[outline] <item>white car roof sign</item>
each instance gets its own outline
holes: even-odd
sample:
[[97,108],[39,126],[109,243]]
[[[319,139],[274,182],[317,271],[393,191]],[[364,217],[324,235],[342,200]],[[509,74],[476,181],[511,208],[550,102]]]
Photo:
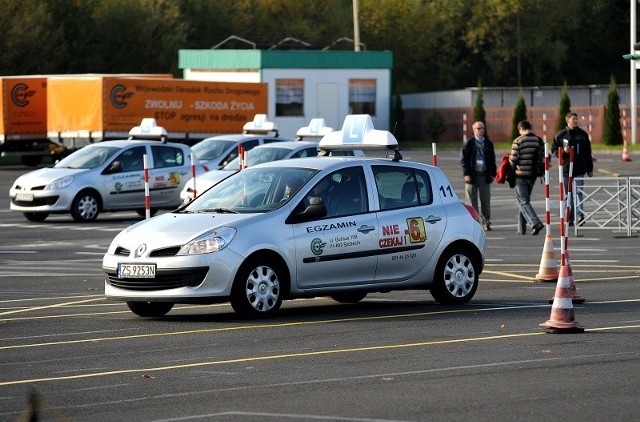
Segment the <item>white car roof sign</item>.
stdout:
[[158,126],[156,120],[153,118],[143,118],[140,125],[132,128],[129,133],[129,139],[159,139],[164,142],[168,136],[166,129],[160,126]]
[[269,121],[266,114],[255,114],[253,121],[245,123],[243,127],[243,133],[248,134],[266,134],[270,132],[275,132],[276,136],[278,135],[278,129],[274,122]]
[[304,138],[320,138],[329,133],[333,132],[333,128],[325,125],[325,120],[322,118],[315,118],[310,121],[309,126],[302,127],[297,131],[296,136],[298,140],[302,140]]
[[342,130],[329,133],[322,138],[319,144],[319,150],[327,152],[333,150],[351,150],[355,149],[366,150],[394,150],[395,154],[394,159],[400,159],[398,143],[395,137],[388,131],[374,129],[370,115],[366,114],[360,114],[358,115],[346,115],[343,125]]

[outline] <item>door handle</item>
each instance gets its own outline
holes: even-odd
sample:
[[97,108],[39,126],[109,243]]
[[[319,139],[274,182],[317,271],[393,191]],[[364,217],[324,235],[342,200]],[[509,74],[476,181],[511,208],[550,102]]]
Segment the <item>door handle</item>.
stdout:
[[442,220],[442,219],[443,218],[431,215],[425,219],[425,222],[432,224],[434,224]]
[[358,228],[357,231],[362,233],[365,234],[369,233],[371,231],[375,230],[375,227],[371,226],[367,226],[363,225]]

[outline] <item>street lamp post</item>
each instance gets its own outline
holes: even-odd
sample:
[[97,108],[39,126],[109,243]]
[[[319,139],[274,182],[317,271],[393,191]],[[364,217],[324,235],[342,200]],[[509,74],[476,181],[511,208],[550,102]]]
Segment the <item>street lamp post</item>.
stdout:
[[636,60],[640,60],[640,43],[636,43],[636,6],[637,0],[630,0],[630,41],[631,53],[623,55],[624,58],[630,61],[630,103],[631,125],[631,140],[632,144],[636,144],[637,116],[636,110],[637,106],[637,70],[638,66]]

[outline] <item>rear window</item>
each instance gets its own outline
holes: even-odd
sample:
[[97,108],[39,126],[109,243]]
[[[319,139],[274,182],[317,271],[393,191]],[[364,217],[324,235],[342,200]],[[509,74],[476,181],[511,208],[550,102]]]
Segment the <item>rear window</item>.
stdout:
[[419,169],[407,168],[392,166],[373,166],[372,170],[374,173],[381,209],[385,210],[424,205],[432,204],[433,199],[429,176],[427,172]]

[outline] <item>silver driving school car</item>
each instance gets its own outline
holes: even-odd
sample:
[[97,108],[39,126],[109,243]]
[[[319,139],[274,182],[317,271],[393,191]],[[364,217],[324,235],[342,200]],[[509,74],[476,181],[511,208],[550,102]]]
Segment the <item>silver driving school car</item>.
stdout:
[[[43,221],[52,213],[70,213],[76,221],[87,222],[95,220],[102,211],[136,210],[140,215],[145,215],[144,157],[148,162],[148,185],[151,208],[154,212],[159,209],[174,209],[180,206],[180,192],[192,173],[190,156],[191,150],[187,145],[150,140],[138,140],[142,138],[152,138],[163,139],[167,132],[150,121],[148,126],[137,126],[130,131],[130,140],[106,141],[88,145],[72,153],[52,167],[35,170],[17,178],[10,190],[10,210],[22,212],[29,221]],[[205,170],[198,163],[195,174],[203,174]]]
[[[369,115],[348,115],[342,130],[327,134],[319,144],[321,157],[274,161],[247,168],[223,180],[182,208],[130,226],[114,237],[103,259],[106,298],[125,301],[132,312],[142,317],[160,317],[169,312],[176,303],[208,303],[229,302],[237,313],[251,317],[265,317],[276,313],[284,300],[303,297],[328,296],[339,302],[359,302],[369,293],[406,289],[428,289],[436,301],[445,304],[464,304],[474,296],[484,264],[486,237],[474,210],[461,202],[442,170],[434,166],[402,160],[395,138],[390,132],[374,129]],[[387,158],[329,156],[329,150],[354,149],[384,148],[388,150]]]

